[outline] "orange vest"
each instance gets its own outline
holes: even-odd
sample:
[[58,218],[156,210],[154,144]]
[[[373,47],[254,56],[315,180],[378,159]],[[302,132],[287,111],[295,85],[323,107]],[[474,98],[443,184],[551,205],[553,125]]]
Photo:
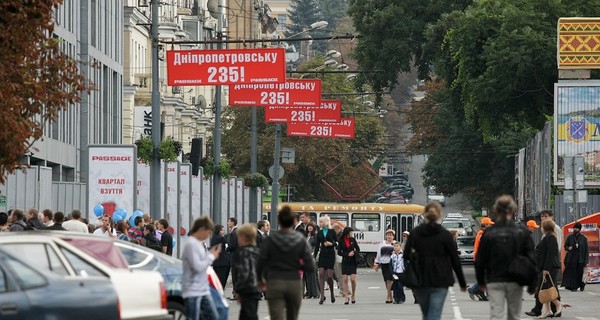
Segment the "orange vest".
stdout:
[[479,230],[475,238],[474,247],[474,262],[475,260],[477,255],[478,249],[480,242],[480,240],[484,232],[484,230],[482,229],[480,230]]

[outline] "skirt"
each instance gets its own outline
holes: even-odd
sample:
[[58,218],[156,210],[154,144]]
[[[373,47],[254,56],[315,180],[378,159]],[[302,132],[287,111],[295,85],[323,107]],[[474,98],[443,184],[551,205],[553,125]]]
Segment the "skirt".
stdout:
[[380,266],[382,273],[384,281],[393,281],[393,273],[391,269],[391,264],[389,263],[385,264],[380,264]]
[[331,251],[322,250],[319,255],[318,266],[319,268],[330,269],[334,270],[335,260],[335,253],[332,249]]
[[341,271],[342,275],[348,275],[357,274],[357,264],[355,263],[342,263],[341,266]]

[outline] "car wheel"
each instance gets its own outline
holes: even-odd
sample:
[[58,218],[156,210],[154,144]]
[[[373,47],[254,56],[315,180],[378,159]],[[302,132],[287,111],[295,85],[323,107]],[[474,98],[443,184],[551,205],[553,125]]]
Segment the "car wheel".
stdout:
[[171,315],[173,320],[186,320],[186,311],[185,306],[178,302],[174,301],[169,301],[167,307],[169,315]]

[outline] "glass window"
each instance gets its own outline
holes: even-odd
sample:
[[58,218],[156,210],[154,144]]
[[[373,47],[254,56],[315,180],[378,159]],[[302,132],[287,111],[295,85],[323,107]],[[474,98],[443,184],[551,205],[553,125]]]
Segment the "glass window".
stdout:
[[458,236],[457,241],[458,246],[463,246],[461,247],[470,246],[474,246],[475,238],[473,237],[459,237]]
[[4,272],[1,268],[0,270],[0,292],[6,292],[7,290],[7,288],[6,277]]
[[462,228],[464,227],[462,223],[463,222],[455,221],[444,221],[442,224],[443,227],[448,228]]
[[323,212],[320,214],[320,218],[326,215],[330,217],[332,225],[337,223],[339,224],[343,224],[344,227],[348,225],[348,214],[344,213],[331,213]]
[[149,254],[136,250],[127,247],[123,247],[119,245],[120,246],[117,246],[121,252],[125,257],[125,258],[130,266],[139,264],[148,258]]
[[73,253],[67,249],[61,248],[62,253],[63,253],[75,271],[77,275],[86,277],[89,276],[95,276],[106,277],[106,275],[95,267]]
[[57,254],[53,248],[48,245],[46,245],[47,254],[48,254],[49,265],[49,269],[55,273],[61,275],[66,276],[69,274],[67,270],[63,264],[60,260]]
[[34,267],[41,269],[50,270],[50,267],[47,259],[43,259],[46,255],[45,245],[42,243],[9,243],[7,244],[3,244],[2,247],[7,253],[13,256],[18,257],[25,261],[29,263]]
[[354,230],[361,231],[371,231],[376,232],[380,231],[380,215],[376,213],[352,213],[352,226]]
[[19,261],[9,256],[5,255],[2,259],[9,269],[14,276],[20,288],[24,290],[37,287],[43,286],[47,284],[45,278],[39,273],[30,267]]

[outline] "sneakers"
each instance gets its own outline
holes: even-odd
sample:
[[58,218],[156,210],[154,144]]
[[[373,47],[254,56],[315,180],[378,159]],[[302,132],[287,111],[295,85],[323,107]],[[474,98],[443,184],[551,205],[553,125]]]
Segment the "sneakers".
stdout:
[[468,290],[468,293],[471,300],[475,301],[476,299],[475,294],[470,290]]

